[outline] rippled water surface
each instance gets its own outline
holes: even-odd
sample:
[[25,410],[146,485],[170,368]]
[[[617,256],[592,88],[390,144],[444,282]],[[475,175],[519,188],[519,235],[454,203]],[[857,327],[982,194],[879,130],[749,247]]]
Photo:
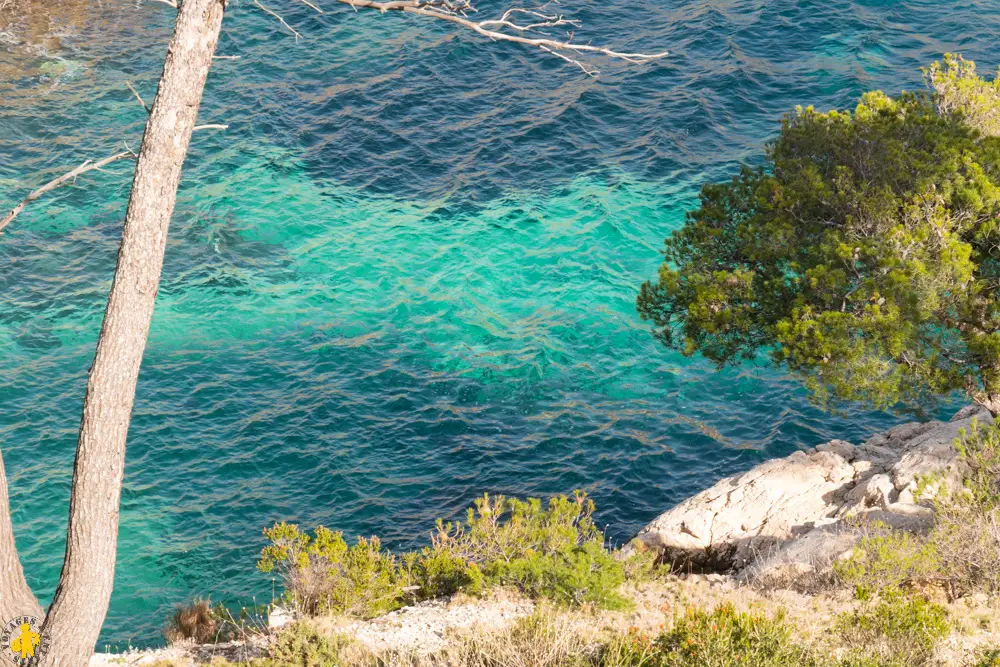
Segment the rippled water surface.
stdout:
[[[250,2],[230,2],[219,53],[241,57],[214,63],[200,122],[230,124],[229,131],[198,133],[186,164],[129,440],[116,588],[101,644],[155,644],[172,604],[199,595],[236,602],[270,598],[271,582],[253,571],[262,526],[279,518],[326,524],[353,534],[380,533],[393,548],[422,543],[435,516],[455,516],[481,491],[544,495],[582,488],[592,493],[612,537],[620,541],[667,507],[724,475],[833,437],[859,440],[899,418],[860,410],[839,418],[812,409],[799,386],[775,370],[753,366],[722,372],[657,347],[632,305],[640,281],[655,275],[661,240],[680,224],[702,181],[723,178],[742,160],[756,160],[783,112],[797,104],[850,107],[863,90],[920,87],[919,66],[956,49],[990,69],[1000,62],[1000,2],[563,0],[561,9],[583,20],[587,37],[633,50],[671,50],[670,58],[648,66],[601,62],[601,78],[591,80],[569,65],[513,45],[491,43],[418,18],[359,12],[337,5],[319,17],[301,3],[282,3],[284,17],[304,35],[298,42]],[[0,238],[0,441],[8,465],[18,542],[30,581],[47,602],[61,565],[72,460],[84,388],[114,263],[129,184],[128,166],[120,163],[30,206]],[[0,31],[0,208],[80,161],[139,144],[144,113],[124,85],[128,79],[151,100],[169,35],[171,10],[159,2],[66,2],[65,15],[50,23],[33,0],[28,15]],[[483,0],[482,14],[502,12],[500,0]]]

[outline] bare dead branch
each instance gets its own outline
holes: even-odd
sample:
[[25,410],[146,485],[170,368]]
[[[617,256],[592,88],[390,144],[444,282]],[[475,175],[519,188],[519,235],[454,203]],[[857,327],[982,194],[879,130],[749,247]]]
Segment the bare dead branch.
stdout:
[[271,15],[280,21],[282,25],[283,25],[295,35],[296,42],[302,35],[289,25],[280,15],[269,9],[263,6],[258,0],[254,0],[254,4],[267,13]]
[[321,14],[325,13],[324,11],[317,6],[307,0],[300,0],[302,3],[308,6],[313,9],[317,12]]
[[591,67],[579,60],[567,56],[546,46],[540,46],[541,49],[571,64],[578,66],[583,72],[589,76],[596,76],[599,74],[599,70]]
[[[11,210],[7,216],[0,221],[0,232],[21,213],[27,204],[39,198],[46,193],[59,187],[85,173],[96,170],[105,173],[102,168],[121,159],[137,159],[137,154],[128,146],[127,142],[123,142],[126,150],[98,161],[87,160],[72,170],[49,182],[32,192],[27,197]],[[193,131],[214,129],[219,130],[225,130],[229,128],[229,124],[204,124],[193,127]],[[128,82],[126,82],[139,101],[146,107],[141,98]]]
[[213,60],[237,60],[242,57],[238,55],[213,55]]
[[668,52],[650,54],[621,52],[606,47],[574,42],[574,31],[569,29],[566,40],[553,39],[548,31],[554,29],[579,28],[580,22],[557,14],[517,7],[509,9],[498,19],[475,21],[468,18],[468,13],[477,11],[469,0],[336,0],[355,8],[373,8],[381,12],[398,11],[439,19],[460,25],[494,41],[507,41],[537,48],[577,66],[589,76],[597,76],[599,71],[579,58],[584,55],[599,55],[638,64],[668,56]]
[[145,103],[143,99],[137,91],[130,82],[126,80],[125,84],[135,97],[140,104],[146,110],[147,114],[151,112],[151,108]]
[[87,160],[72,170],[38,188],[29,194],[25,199],[12,209],[8,215],[0,221],[0,232],[24,209],[27,204],[39,198],[46,193],[59,187],[85,173],[92,170],[98,170],[111,163],[123,159],[134,159],[138,156],[130,150],[122,152],[95,162],[91,160]]

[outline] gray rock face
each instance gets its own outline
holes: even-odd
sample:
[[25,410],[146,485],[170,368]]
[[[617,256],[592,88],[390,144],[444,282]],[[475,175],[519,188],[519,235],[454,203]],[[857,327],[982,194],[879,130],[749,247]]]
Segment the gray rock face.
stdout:
[[[874,519],[909,530],[927,530],[933,517],[927,499],[943,485],[961,484],[961,469],[952,443],[962,429],[968,429],[973,421],[993,423],[989,412],[974,405],[960,411],[950,422],[907,423],[876,435],[859,446],[836,440],[762,464],[741,475],[726,478],[656,518],[636,536],[647,547],[662,551],[665,560],[694,568],[737,573],[744,580],[792,579],[815,575],[852,548],[857,540],[857,523]],[[915,493],[919,477],[933,474],[938,480],[918,499]]]

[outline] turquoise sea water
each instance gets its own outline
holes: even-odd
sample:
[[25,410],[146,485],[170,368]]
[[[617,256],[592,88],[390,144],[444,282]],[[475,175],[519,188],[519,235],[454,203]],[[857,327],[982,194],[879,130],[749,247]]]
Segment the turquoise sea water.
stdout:
[[[562,62],[510,45],[488,43],[421,20],[336,7],[319,17],[299,3],[283,3],[283,15],[305,35],[298,42],[250,3],[231,1],[219,52],[242,57],[214,64],[200,122],[230,123],[229,131],[198,133],[188,157],[130,433],[116,587],[101,644],[155,644],[172,604],[200,595],[236,603],[269,599],[272,581],[253,572],[263,525],[282,518],[381,536],[395,549],[421,544],[435,517],[457,515],[482,491],[544,495],[581,488],[593,494],[612,538],[620,542],[667,507],[727,474],[834,437],[857,441],[901,418],[858,409],[838,418],[812,409],[800,387],[778,371],[752,365],[724,372],[659,348],[633,310],[638,284],[655,274],[661,240],[680,224],[702,181],[726,177],[740,160],[756,160],[783,112],[797,104],[845,108],[864,90],[918,88],[921,64],[958,49],[990,70],[1000,63],[1000,2],[567,1],[560,8],[584,20],[587,36],[631,50],[671,50],[671,57],[650,66],[604,63],[596,81]],[[85,382],[112,272],[129,183],[128,165],[119,165],[31,205],[0,238],[0,443],[9,471],[17,539],[30,581],[47,603],[61,566],[73,452]],[[144,114],[123,83],[129,79],[151,100],[170,28],[165,4],[106,1],[49,28],[59,41],[31,39],[12,27],[0,39],[0,207],[70,166],[138,143]],[[494,0],[480,4],[482,14],[500,13],[505,4]]]

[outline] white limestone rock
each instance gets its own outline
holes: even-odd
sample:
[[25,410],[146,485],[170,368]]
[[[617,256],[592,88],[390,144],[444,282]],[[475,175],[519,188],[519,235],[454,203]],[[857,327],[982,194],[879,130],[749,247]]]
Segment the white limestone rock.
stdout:
[[[869,518],[880,512],[890,521],[920,529],[928,525],[930,510],[913,495],[920,477],[937,474],[946,484],[960,483],[961,468],[952,444],[961,429],[968,429],[974,421],[993,423],[989,412],[972,405],[958,412],[950,422],[907,423],[877,434],[858,447],[838,439],[758,466],[745,473],[724,479],[656,518],[635,537],[647,547],[661,550],[664,560],[688,566],[720,571],[739,572],[757,564],[756,576],[761,576],[760,565],[769,558],[772,565],[800,575],[816,569],[813,561],[828,563],[842,546],[850,541],[844,519],[862,514]],[[820,548],[825,541],[830,548]]]

